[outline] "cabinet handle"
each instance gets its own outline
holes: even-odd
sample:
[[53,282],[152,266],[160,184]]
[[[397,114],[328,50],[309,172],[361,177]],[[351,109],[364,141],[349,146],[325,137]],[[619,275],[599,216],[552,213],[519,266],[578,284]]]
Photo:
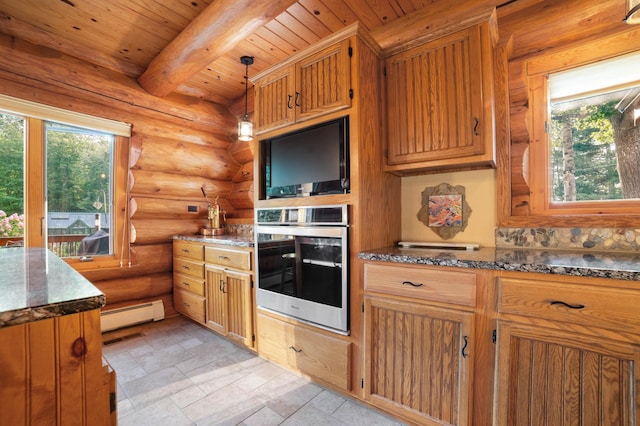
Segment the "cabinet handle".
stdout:
[[182,304],[186,307],[190,307],[190,304],[185,302],[185,303]]
[[230,258],[226,256],[222,255],[219,255],[218,258],[222,260],[230,260]]
[[463,358],[465,358],[468,356],[468,352],[466,352],[466,351],[468,344],[468,337],[465,335],[464,337],[463,335],[464,345],[461,352]]
[[184,253],[188,253],[191,252],[187,249],[182,249],[182,252]]
[[293,109],[293,104],[292,106],[291,102],[293,98],[292,95],[288,95],[287,98],[287,105],[288,109]]
[[300,106],[302,105],[299,102],[301,93],[296,91],[295,102],[295,106],[301,107]]
[[404,281],[403,280],[402,285],[409,285],[415,287],[420,287],[424,285],[421,283],[414,283],[410,281]]
[[220,282],[220,290],[222,293],[226,293],[225,288],[225,281],[221,279]]
[[474,121],[475,123],[473,128],[473,132],[475,136],[479,136],[478,128],[479,124],[479,119],[476,117],[474,117]]
[[188,287],[191,285],[187,282],[183,282],[183,285],[187,287]]
[[182,265],[182,268],[186,270],[190,269],[191,268],[185,265]]
[[297,353],[303,352],[302,351],[302,349],[298,349],[293,346],[290,346],[289,349],[291,349]]
[[562,305],[570,309],[575,309],[577,310],[585,308],[585,305],[581,304],[573,305],[567,303],[563,301],[552,301],[551,300],[550,305]]

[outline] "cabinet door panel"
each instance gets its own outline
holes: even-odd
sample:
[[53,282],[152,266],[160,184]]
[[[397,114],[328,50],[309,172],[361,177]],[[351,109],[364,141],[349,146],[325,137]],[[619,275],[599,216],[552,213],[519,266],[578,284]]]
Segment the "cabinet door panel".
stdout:
[[227,330],[227,292],[224,276],[224,269],[206,265],[206,272],[207,300],[207,308],[206,325],[212,329],[222,334],[226,334]]
[[365,391],[369,399],[382,406],[395,411],[402,410],[404,415],[421,424],[450,424],[461,425],[468,424],[471,366],[473,349],[470,340],[473,335],[473,314],[449,309],[389,300],[367,295],[366,322],[368,352],[370,356],[366,363],[369,377],[365,382]]
[[257,128],[257,134],[280,127],[293,122],[295,113],[294,104],[295,86],[294,67],[289,67],[270,76],[256,85],[255,90],[255,105]]
[[638,424],[637,409],[640,405],[640,400],[635,391],[635,384],[640,378],[636,364],[640,358],[640,349],[634,345],[596,338],[501,322],[499,328],[498,389],[496,395],[498,402],[497,423],[501,425],[569,424],[617,425]]
[[252,346],[252,318],[250,306],[252,302],[251,291],[251,274],[231,271],[226,271],[226,285],[228,301],[228,315],[227,328],[230,338],[234,339],[248,346]]
[[351,100],[349,95],[350,85],[349,41],[345,40],[302,60],[297,65],[297,74],[299,79],[298,88],[295,98],[297,110],[297,119],[300,120],[350,106]]

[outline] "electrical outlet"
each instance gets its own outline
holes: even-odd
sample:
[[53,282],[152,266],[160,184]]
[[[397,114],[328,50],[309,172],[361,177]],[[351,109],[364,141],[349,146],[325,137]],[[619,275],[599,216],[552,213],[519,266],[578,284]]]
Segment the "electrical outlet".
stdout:
[[192,213],[198,213],[198,206],[196,205],[188,205],[187,208],[187,212]]

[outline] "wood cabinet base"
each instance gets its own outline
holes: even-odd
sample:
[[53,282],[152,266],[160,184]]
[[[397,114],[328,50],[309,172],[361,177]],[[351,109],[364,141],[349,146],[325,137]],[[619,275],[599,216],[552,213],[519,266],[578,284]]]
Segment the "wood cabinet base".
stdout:
[[104,425],[115,424],[115,413],[111,409],[111,388],[115,393],[115,374],[102,359],[102,342],[99,310],[84,312],[0,329],[0,366],[0,414],[0,425],[58,425],[62,424],[85,425]]

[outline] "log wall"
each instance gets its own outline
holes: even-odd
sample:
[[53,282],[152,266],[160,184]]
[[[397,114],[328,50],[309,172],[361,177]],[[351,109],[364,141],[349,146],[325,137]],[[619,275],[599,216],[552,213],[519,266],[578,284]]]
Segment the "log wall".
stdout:
[[[172,95],[162,98],[151,96],[132,78],[90,65],[69,56],[0,34],[0,56],[12,60],[0,62],[0,93],[23,99],[133,124],[129,160],[129,204],[131,253],[130,263],[116,268],[104,268],[82,271],[83,275],[105,293],[108,309],[159,299],[163,300],[167,317],[175,314],[172,297],[172,234],[194,234],[206,224],[207,206],[200,188],[204,186],[210,199],[216,196],[231,223],[250,223],[253,216],[253,145],[235,141],[238,111],[231,112],[226,107],[197,99]],[[189,212],[187,206],[196,206],[197,212]]]

